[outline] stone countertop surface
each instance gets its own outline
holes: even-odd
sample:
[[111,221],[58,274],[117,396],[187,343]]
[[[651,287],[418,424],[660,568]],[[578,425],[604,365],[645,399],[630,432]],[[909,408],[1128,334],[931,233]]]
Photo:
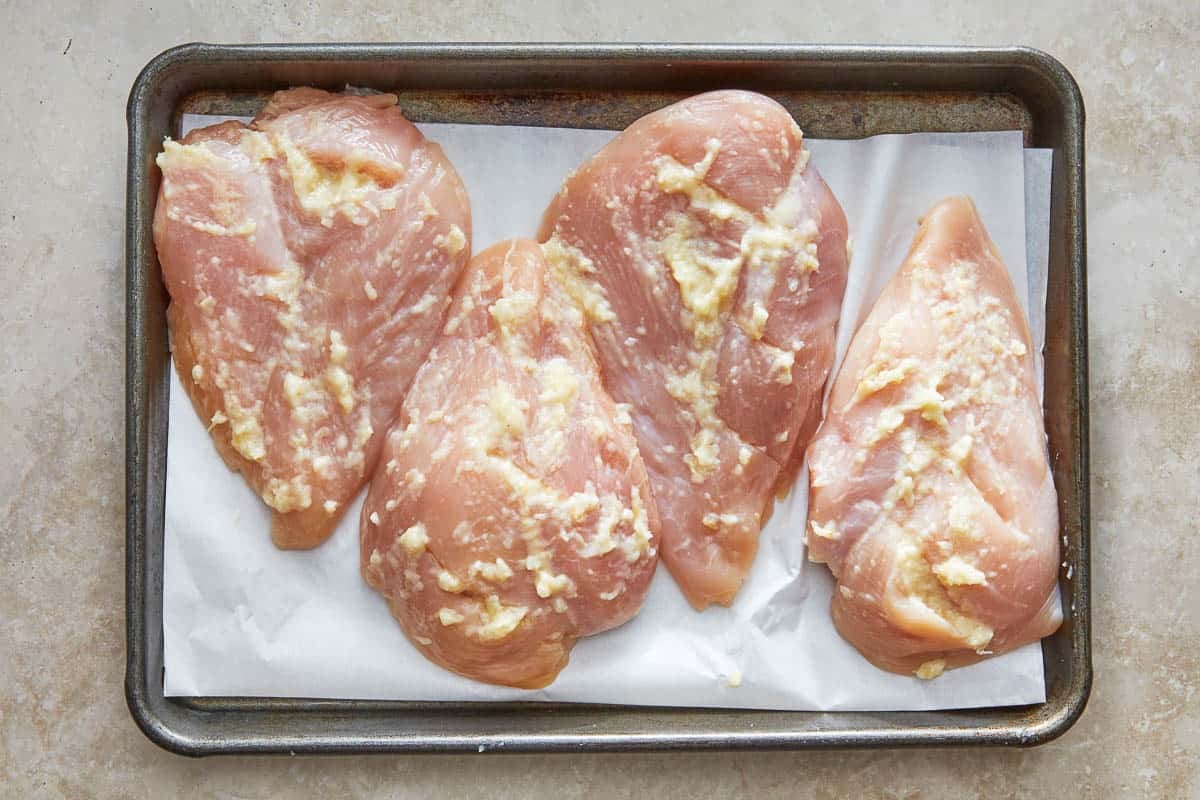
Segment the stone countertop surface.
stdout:
[[[1193,0],[1044,0],[954,5],[926,0],[866,3],[569,1],[264,0],[243,11],[217,1],[0,0],[0,287],[0,457],[0,509],[0,795],[6,798],[395,797],[701,797],[1200,797],[1200,557],[1196,546],[1200,373],[1200,136],[1200,6]],[[125,101],[134,76],[152,56],[173,44],[190,41],[787,41],[1033,45],[1057,57],[1076,75],[1088,108],[1087,150],[1092,428],[1094,693],[1083,717],[1062,739],[1032,750],[473,757],[179,758],[152,745],[132,723],[124,702],[124,451],[123,446]]]

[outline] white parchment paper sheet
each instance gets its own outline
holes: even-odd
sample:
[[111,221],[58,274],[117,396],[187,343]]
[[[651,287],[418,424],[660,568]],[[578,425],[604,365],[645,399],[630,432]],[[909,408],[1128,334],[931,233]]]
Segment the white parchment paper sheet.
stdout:
[[[658,570],[641,614],[622,628],[578,642],[568,666],[553,685],[539,692],[499,688],[464,679],[429,663],[407,641],[380,598],[360,580],[357,525],[361,499],[352,505],[332,539],[313,552],[282,552],[270,544],[268,510],[237,476],[223,465],[176,377],[172,372],[164,554],[165,693],[170,696],[226,695],[419,700],[546,700],[629,704],[789,709],[919,710],[1032,703],[1045,700],[1041,653],[1037,644],[927,682],[877,671],[837,635],[827,611],[833,582],[825,566],[807,563],[803,549],[807,472],[764,529],[757,561],[732,608],[690,609],[665,569]],[[919,216],[941,197],[962,192],[973,197],[1012,274],[1020,297],[1039,309],[1044,304],[1050,153],[1023,150],[1019,132],[983,134],[918,134],[851,141],[810,141],[813,159],[846,210],[855,246],[838,343],[838,362],[854,331],[907,251]],[[426,134],[443,145],[471,192],[476,252],[503,238],[533,235],[544,207],[567,173],[616,134],[608,131],[456,125],[421,125]],[[1027,278],[1026,195],[1044,199],[1029,223],[1036,228]],[[184,118],[184,128],[212,123],[213,117]]]

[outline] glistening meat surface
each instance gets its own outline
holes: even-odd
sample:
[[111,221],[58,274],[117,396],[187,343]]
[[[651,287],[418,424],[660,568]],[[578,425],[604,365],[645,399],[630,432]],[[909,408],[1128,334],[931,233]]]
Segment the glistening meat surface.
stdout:
[[658,524],[645,471],[625,409],[617,406],[601,386],[594,354],[586,336],[582,313],[551,279],[540,247],[529,240],[496,245],[473,258],[458,288],[441,339],[418,374],[395,427],[390,431],[361,515],[361,551],[363,579],[382,594],[408,637],[428,658],[456,672],[481,681],[534,689],[550,683],[566,664],[575,640],[622,624],[638,611],[655,568]]
[[453,284],[469,256],[470,211],[463,185],[438,146],[427,141],[399,112],[394,95],[344,96],[308,89],[278,92],[250,127],[233,121],[190,132],[181,142],[167,141],[158,159],[162,181],[154,222],[155,243],[170,301],[168,316],[177,371],[222,456],[273,509],[272,537],[281,548],[310,548],[325,540],[374,467],[381,440],[441,326]]
[[808,452],[811,481],[808,540],[810,559],[827,563],[839,581],[831,604],[834,621],[840,633],[878,667],[925,677],[1050,635],[1062,621],[1054,586],[1059,562],[1056,494],[1049,466],[1029,330],[1008,274],[970,199],[958,197],[939,202],[922,220],[910,253],[856,334],[832,388],[827,415]]
[[777,490],[790,487],[805,447],[818,422],[823,389],[833,361],[835,332],[848,268],[846,217],[810,161],[798,127],[783,106],[750,92],[722,91],[693,97],[641,118],[569,177],[545,214],[539,236],[556,277],[586,312],[605,386],[617,401],[628,405],[663,525],[662,557],[693,607],[732,602],[754,558],[759,533]]

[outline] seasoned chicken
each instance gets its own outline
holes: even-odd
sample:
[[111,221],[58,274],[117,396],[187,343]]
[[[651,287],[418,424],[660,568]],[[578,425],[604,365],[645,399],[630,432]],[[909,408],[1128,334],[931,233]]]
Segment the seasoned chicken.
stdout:
[[308,548],[323,542],[372,472],[381,439],[440,329],[454,282],[469,257],[470,213],[465,189],[444,154],[403,118],[392,95],[357,97],[300,89],[277,93],[251,127],[231,121],[191,132],[180,142],[167,141],[158,159],[162,182],[154,223],[155,241],[170,302],[168,313],[176,368],[221,455],[273,509],[272,537],[280,548]]
[[925,678],[1044,637],[1057,629],[1061,619],[1055,587],[1058,561],[1057,500],[1049,465],[1029,330],[1008,274],[970,199],[958,196],[940,202],[923,218],[907,259],[885,289],[853,341],[832,388],[827,415],[808,452],[811,482],[808,537],[810,559],[827,563],[839,581],[832,602],[833,619],[840,633],[878,667]]
[[779,490],[790,488],[806,445],[819,420],[822,393],[834,355],[834,338],[848,267],[846,220],[841,208],[809,160],[799,128],[784,108],[764,96],[742,91],[720,91],[693,97],[641,118],[570,176],[545,213],[539,236],[556,278],[586,312],[606,388],[618,402],[628,405],[663,525],[661,556],[693,607],[731,603],[755,556],[759,531]]
[[442,337],[417,376],[395,427],[390,431],[361,515],[362,576],[384,596],[409,639],[431,660],[465,676],[487,682],[530,688],[545,686],[563,669],[576,639],[623,624],[638,611],[657,563],[657,517],[626,409],[615,404],[600,384],[595,356],[587,340],[582,313],[551,280],[541,249],[530,240],[498,244],[473,258],[460,283]]

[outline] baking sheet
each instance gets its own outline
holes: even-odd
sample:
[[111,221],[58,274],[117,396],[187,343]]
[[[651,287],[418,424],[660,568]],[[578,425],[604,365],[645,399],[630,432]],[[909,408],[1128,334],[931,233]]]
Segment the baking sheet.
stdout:
[[[358,576],[357,502],[330,541],[312,553],[278,552],[270,543],[268,510],[221,461],[172,373],[164,553],[164,691],[167,696],[267,696],[419,700],[547,700],[609,703],[809,710],[908,710],[1024,704],[1044,700],[1041,651],[1036,644],[929,682],[878,672],[838,637],[827,615],[832,581],[825,567],[806,563],[802,545],[806,492],[797,491],[779,505],[763,533],[759,558],[733,608],[693,613],[665,571],[659,570],[641,614],[621,629],[581,641],[555,685],[535,692],[486,686],[455,676],[427,662],[404,638],[381,600]],[[914,134],[855,141],[810,141],[814,161],[845,207],[856,243],[839,342],[839,361],[850,336],[907,250],[918,215],[947,193],[971,193],[1013,275],[1020,296],[1044,305],[1045,247],[1026,265],[1026,194],[1049,198],[1049,153],[1022,150],[1019,132],[988,134]],[[442,143],[471,190],[476,251],[501,238],[530,234],[565,174],[615,134],[605,131],[422,124],[428,136]],[[1048,231],[1048,213],[1032,227]],[[184,124],[208,124],[213,118],[185,119]],[[513,164],[521,164],[520,181],[513,181]]]

